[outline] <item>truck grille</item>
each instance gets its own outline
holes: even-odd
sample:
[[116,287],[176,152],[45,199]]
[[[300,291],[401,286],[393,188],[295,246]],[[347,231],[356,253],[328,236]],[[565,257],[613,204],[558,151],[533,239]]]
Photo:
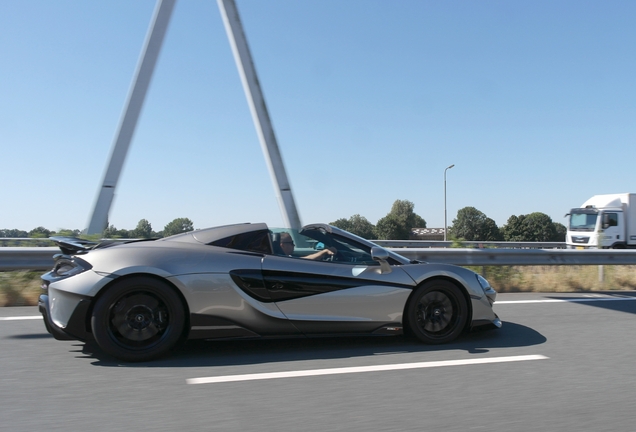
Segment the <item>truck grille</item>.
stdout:
[[590,238],[585,236],[572,236],[572,243],[582,244],[586,244],[588,243]]

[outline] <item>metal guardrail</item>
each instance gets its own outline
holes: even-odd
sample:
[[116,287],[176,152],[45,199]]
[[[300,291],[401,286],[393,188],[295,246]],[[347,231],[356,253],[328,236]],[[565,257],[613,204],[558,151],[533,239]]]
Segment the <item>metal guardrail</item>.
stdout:
[[55,243],[47,238],[12,238],[0,237],[0,248],[9,247],[50,247],[55,246]]
[[0,237],[0,242],[30,242],[45,241],[50,243],[54,243],[52,241],[45,237],[41,238],[35,237]]
[[588,249],[584,250],[564,249],[482,249],[450,248],[386,248],[408,258],[431,262],[453,264],[463,266],[531,266],[554,265],[636,265],[636,250]]
[[0,271],[27,270],[47,270],[52,268],[53,264],[53,255],[61,252],[58,247],[0,247]]
[[[463,266],[529,266],[552,265],[636,265],[636,250],[589,249],[585,250],[561,249],[486,249],[464,248],[396,248],[388,247],[386,248],[408,258],[430,262],[445,263]],[[25,270],[38,270],[45,271],[53,267],[53,255],[61,252],[58,247],[1,247],[0,252],[0,271]]]
[[[565,242],[496,242],[474,241],[464,241],[459,244],[473,248],[501,248],[558,249],[563,249],[567,246]],[[455,243],[451,241],[406,240],[371,240],[377,245],[388,248],[450,248]],[[37,243],[41,245],[53,246],[54,242],[47,238],[10,238],[0,237],[0,248],[5,244],[15,243],[12,246],[22,243],[29,244]],[[125,241],[134,239],[101,239],[104,240],[118,240]]]
[[[472,248],[494,248],[517,249],[566,249],[566,242],[496,242],[474,241],[462,241],[461,245]],[[398,248],[402,247],[409,248],[449,248],[453,246],[454,242],[450,241],[405,240],[371,240],[378,245],[387,248]]]

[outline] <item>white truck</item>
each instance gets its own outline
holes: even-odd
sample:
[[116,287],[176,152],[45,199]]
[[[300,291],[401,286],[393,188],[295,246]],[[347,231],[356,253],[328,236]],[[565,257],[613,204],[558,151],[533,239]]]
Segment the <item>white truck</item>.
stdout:
[[636,248],[636,193],[624,193],[620,194],[614,194],[596,195],[584,202],[580,208],[573,208],[568,215],[569,221],[566,239],[567,248],[573,249],[598,248]]

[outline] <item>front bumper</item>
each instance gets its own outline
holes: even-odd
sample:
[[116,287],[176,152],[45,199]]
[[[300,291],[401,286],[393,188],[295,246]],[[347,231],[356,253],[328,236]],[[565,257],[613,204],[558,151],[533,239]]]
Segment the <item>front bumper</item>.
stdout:
[[39,310],[42,315],[47,330],[56,340],[80,340],[82,341],[93,340],[89,321],[90,301],[87,299],[81,299],[77,304],[68,321],[66,326],[62,327],[56,324],[51,317],[51,313],[49,297],[46,293],[39,296],[38,304]]
[[484,297],[474,298],[472,303],[473,311],[473,319],[471,323],[471,330],[475,329],[502,328],[502,322],[493,309],[493,306],[496,302],[497,292],[492,287],[488,286],[484,289],[483,287]]
[[492,329],[497,329],[502,327],[502,322],[496,314],[494,314],[494,318],[490,319],[478,320],[474,320],[471,324],[471,330]]

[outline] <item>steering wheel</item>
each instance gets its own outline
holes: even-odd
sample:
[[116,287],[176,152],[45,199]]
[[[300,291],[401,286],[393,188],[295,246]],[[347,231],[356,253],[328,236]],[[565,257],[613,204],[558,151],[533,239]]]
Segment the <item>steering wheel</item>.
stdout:
[[333,262],[338,261],[339,257],[338,258],[339,252],[337,249],[336,252],[332,254],[326,256],[323,260],[323,261],[328,262]]

